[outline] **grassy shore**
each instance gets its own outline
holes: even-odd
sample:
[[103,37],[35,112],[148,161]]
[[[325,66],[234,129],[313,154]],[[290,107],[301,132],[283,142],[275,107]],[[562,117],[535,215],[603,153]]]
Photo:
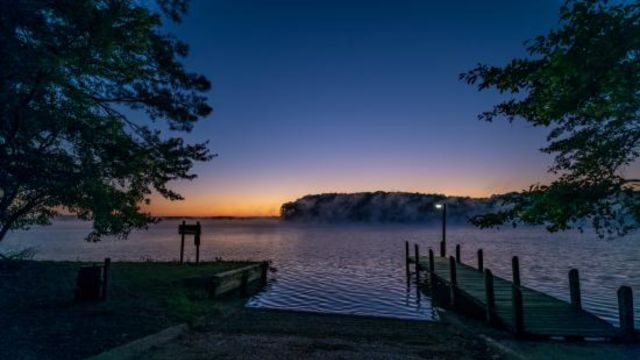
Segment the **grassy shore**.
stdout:
[[160,262],[112,262],[108,298],[106,302],[78,304],[74,302],[74,291],[77,272],[82,263],[74,262],[19,261],[0,265],[0,325],[0,352],[2,358],[13,359],[80,359],[158,331],[175,324],[185,322],[191,323],[203,317],[215,318],[243,306],[242,302],[233,300],[221,301],[210,300],[205,289],[196,282],[190,280],[237,268],[248,264],[241,262],[213,262],[194,265]]

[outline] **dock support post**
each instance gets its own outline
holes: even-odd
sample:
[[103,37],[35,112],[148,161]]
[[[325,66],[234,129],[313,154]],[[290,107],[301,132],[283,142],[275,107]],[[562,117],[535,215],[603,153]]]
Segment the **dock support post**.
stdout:
[[513,285],[519,288],[521,284],[520,279],[519,260],[517,256],[513,256],[512,261],[512,267]]
[[484,269],[484,283],[486,299],[486,321],[490,324],[495,324],[495,297],[494,288],[493,273],[488,269]]
[[449,259],[450,284],[450,299],[451,305],[454,309],[456,306],[456,297],[457,279],[456,266],[456,262],[453,256],[450,256]]
[[[184,245],[185,237],[184,233],[181,233],[181,237],[180,254],[180,263],[183,263],[184,253]],[[185,228],[186,224],[186,222],[184,219],[182,223],[183,228]]]
[[406,276],[408,280],[410,276],[410,261],[409,242],[407,241],[405,241],[405,260]]
[[416,284],[419,284],[420,280],[420,267],[419,260],[420,256],[419,251],[419,246],[418,244],[414,244],[415,258],[415,264],[416,280]]
[[478,269],[481,273],[484,269],[483,260],[483,250],[481,249],[480,248],[477,252],[478,265]]
[[442,257],[446,257],[446,245],[444,241],[441,241],[440,244],[440,256]]
[[512,299],[514,315],[514,328],[516,335],[520,335],[524,334],[524,321],[523,304],[522,293],[520,287],[514,284],[512,287]]
[[570,295],[571,305],[576,309],[581,309],[581,293],[580,288],[579,273],[577,269],[571,269],[569,272],[569,279]]
[[433,251],[430,247],[429,252],[429,274],[430,276],[429,280],[432,291],[435,284],[435,272],[434,255]]
[[461,263],[461,247],[458,243],[456,246],[455,252],[456,257],[456,261],[457,263]]
[[624,337],[630,337],[634,336],[635,329],[634,328],[634,321],[633,298],[632,289],[627,286],[622,286],[617,290],[619,312],[620,328],[621,332]]

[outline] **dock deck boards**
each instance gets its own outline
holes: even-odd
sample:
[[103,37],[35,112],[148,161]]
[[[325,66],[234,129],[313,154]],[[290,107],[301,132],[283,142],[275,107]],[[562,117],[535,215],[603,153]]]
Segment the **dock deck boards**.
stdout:
[[[613,338],[618,334],[616,329],[613,325],[582,309],[575,309],[571,304],[535,290],[521,286],[523,302],[524,324],[524,334],[539,336],[553,337]],[[475,303],[480,307],[486,308],[486,296],[484,286],[484,274],[476,268],[460,263],[456,263],[456,273],[458,293]],[[515,330],[514,315],[514,309],[512,301],[512,282],[494,275],[495,313],[498,321],[510,330]],[[449,259],[442,257],[434,257],[434,272],[437,279],[450,286]],[[429,270],[429,257],[419,257],[419,265],[422,270]]]

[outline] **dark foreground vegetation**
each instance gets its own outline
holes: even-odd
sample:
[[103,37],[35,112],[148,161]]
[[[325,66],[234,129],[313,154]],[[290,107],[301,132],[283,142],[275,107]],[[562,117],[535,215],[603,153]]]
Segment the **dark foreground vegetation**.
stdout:
[[133,263],[112,263],[108,297],[107,301],[95,303],[74,303],[74,291],[77,272],[82,263],[74,262],[5,261],[0,263],[0,305],[3,310],[0,314],[0,359],[81,359],[156,332],[178,323],[193,323],[204,317],[215,318],[235,307],[241,307],[242,303],[237,301],[211,300],[203,287],[190,285],[198,282],[188,281],[246,265],[242,262],[219,262],[202,263],[197,266],[184,264],[155,262]]

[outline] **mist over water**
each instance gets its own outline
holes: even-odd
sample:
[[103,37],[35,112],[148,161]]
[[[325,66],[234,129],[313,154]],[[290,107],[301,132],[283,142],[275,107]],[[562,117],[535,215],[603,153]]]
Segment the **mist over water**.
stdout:
[[[428,297],[418,295],[414,286],[407,287],[404,271],[404,240],[418,243],[425,255],[429,246],[436,249],[441,236],[439,226],[403,225],[333,225],[284,223],[277,220],[200,220],[203,226],[201,259],[210,260],[220,257],[226,260],[270,260],[277,271],[270,274],[271,282],[265,290],[248,300],[247,306],[428,320],[437,318]],[[572,267],[580,270],[583,307],[617,325],[617,288],[622,285],[631,286],[635,293],[636,314],[640,313],[640,235],[610,240],[598,239],[594,234],[571,232],[549,234],[539,228],[524,228],[496,230],[480,230],[467,226],[451,226],[448,230],[448,252],[452,254],[456,243],[462,244],[462,262],[476,265],[476,249],[483,248],[485,265],[498,276],[511,278],[510,256],[520,256],[522,284],[568,301],[568,272]],[[117,260],[176,260],[179,256],[178,220],[165,220],[146,231],[133,232],[127,241],[108,238],[98,243],[88,243],[82,240],[89,230],[89,224],[70,220],[56,222],[53,226],[12,233],[0,246],[0,251],[10,251],[28,247],[36,247],[36,259],[101,261],[105,256]],[[193,238],[187,238],[185,248],[186,258],[194,258]],[[640,318],[636,315],[636,322],[640,325]]]

